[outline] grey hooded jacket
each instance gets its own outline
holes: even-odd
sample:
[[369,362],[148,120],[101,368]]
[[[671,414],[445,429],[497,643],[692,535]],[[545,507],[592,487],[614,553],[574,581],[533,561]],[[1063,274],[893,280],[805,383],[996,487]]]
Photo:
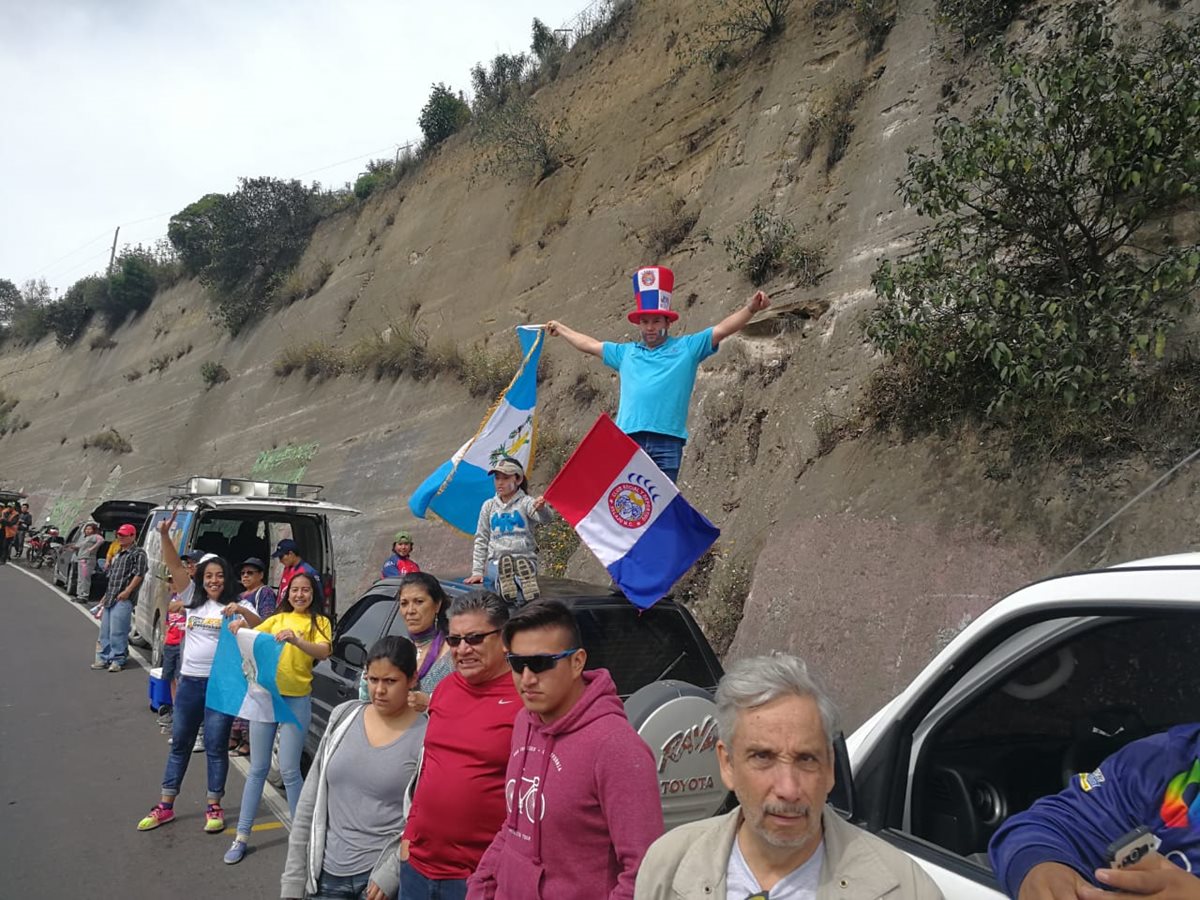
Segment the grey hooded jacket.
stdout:
[[[368,703],[354,700],[339,705],[331,711],[328,725],[306,778],[291,826],[287,857],[281,880],[281,897],[290,900],[315,895],[324,859],[328,804],[327,763],[348,731],[358,720]],[[390,900],[397,897],[399,890],[399,862],[398,850],[405,823],[400,822],[382,850],[370,878]]]

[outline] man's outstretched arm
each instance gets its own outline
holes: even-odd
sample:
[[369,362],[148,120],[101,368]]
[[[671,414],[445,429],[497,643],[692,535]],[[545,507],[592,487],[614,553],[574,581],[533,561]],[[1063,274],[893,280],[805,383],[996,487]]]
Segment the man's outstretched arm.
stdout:
[[560,336],[576,349],[582,352],[598,357],[602,357],[603,351],[602,342],[588,335],[576,331],[554,320],[546,322],[546,330],[552,336]]
[[742,330],[756,313],[770,307],[770,301],[765,292],[758,290],[741,308],[724,319],[713,327],[712,342],[714,349],[726,338]]

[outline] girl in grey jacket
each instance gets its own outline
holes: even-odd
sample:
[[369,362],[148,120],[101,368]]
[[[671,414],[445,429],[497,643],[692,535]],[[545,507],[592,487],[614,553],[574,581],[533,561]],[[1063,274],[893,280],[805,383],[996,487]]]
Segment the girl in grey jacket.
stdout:
[[376,643],[368,656],[366,668],[371,700],[367,703],[356,700],[341,704],[333,710],[302,790],[290,833],[287,859],[281,881],[281,897],[288,900],[346,895],[347,890],[374,900],[395,900],[399,886],[399,846],[405,823],[403,790],[379,790],[380,785],[406,785],[415,773],[428,717],[408,707],[409,686],[415,682],[416,652],[411,640],[389,635]]
[[490,471],[496,485],[496,495],[485,501],[480,511],[475,538],[471,576],[463,581],[468,584],[483,584],[489,589],[498,591],[507,601],[518,601],[518,587],[526,602],[536,599],[540,594],[536,578],[538,567],[538,549],[533,526],[550,523],[553,514],[545,505],[544,497],[530,498],[525,491],[527,483],[522,465],[515,459],[504,457]]

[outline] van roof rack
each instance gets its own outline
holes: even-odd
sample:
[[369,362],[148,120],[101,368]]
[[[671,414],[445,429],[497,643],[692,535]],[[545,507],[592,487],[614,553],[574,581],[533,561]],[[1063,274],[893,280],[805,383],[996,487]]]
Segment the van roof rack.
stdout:
[[318,500],[324,485],[273,481],[249,478],[190,475],[180,484],[172,485],[169,489],[174,497],[222,496],[240,496],[249,499],[295,499]]

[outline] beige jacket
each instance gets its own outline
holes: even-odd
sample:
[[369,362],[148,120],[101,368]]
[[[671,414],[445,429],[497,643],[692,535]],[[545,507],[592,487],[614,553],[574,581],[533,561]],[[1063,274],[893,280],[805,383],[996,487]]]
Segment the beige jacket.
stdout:
[[[882,840],[844,821],[827,808],[822,815],[825,849],[817,895],[818,900],[942,900],[943,895],[933,881],[913,860]],[[741,818],[739,808],[728,814],[684,825],[668,832],[651,846],[643,859],[636,882],[635,900],[693,900],[726,900],[726,871]]]

